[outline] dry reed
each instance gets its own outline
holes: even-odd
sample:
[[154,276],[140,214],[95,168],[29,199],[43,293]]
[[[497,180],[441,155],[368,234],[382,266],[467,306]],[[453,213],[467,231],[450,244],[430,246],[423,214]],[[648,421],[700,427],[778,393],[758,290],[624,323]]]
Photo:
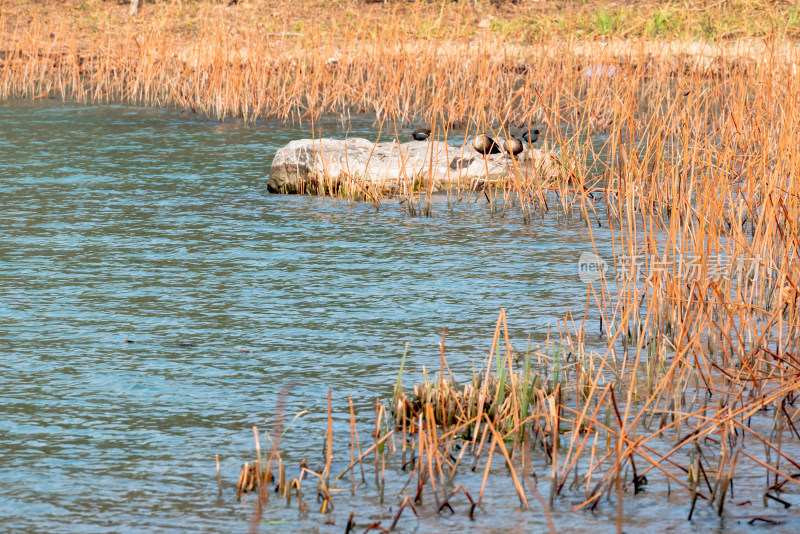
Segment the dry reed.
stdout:
[[[331,495],[337,480],[348,477],[351,494],[364,483],[363,465],[370,459],[375,475],[375,489],[383,495],[388,463],[390,476],[406,477],[405,485],[396,496],[401,505],[388,530],[395,528],[406,506],[422,505],[424,494],[433,497],[437,511],[455,513],[451,500],[461,492],[470,504],[466,514],[492,513],[481,505],[489,476],[508,476],[509,486],[517,494],[521,508],[530,508],[529,496],[535,497],[547,515],[561,496],[582,494],[583,501],[571,511],[597,507],[604,496],[614,500],[621,511],[625,499],[659,483],[682,489],[690,520],[699,500],[722,517],[734,479],[761,467],[767,476],[760,490],[756,484],[737,485],[737,501],[758,502],[760,497],[789,505],[779,494],[790,486],[800,486],[800,438],[796,426],[800,368],[795,362],[775,361],[768,355],[756,355],[749,366],[771,371],[760,374],[758,391],[743,375],[738,361],[724,355],[711,366],[699,362],[688,347],[673,354],[648,354],[645,365],[590,353],[568,337],[521,355],[511,347],[504,311],[500,313],[485,368],[473,376],[471,383],[459,387],[449,374],[443,357],[439,376],[425,379],[408,394],[398,383],[393,400],[376,405],[372,436],[375,442],[363,452],[358,445],[356,420],[351,410],[349,460],[339,459],[338,475],[330,479],[333,436],[329,425],[326,435],[325,469],[319,474],[301,465],[300,475],[288,482],[282,475],[274,488],[290,502],[294,491],[299,512],[310,509],[300,488],[305,475],[314,477],[321,514],[332,506]],[[253,490],[258,471],[245,463],[237,486],[240,491]],[[483,479],[459,484],[456,479],[483,462]],[[537,487],[549,483],[549,504],[542,498]],[[261,473],[264,482],[278,480],[272,472]],[[506,469],[498,471],[495,459],[501,459]],[[357,483],[356,466],[362,466],[361,480]],[[720,380],[737,374],[739,379]],[[777,521],[762,514],[761,520]]]

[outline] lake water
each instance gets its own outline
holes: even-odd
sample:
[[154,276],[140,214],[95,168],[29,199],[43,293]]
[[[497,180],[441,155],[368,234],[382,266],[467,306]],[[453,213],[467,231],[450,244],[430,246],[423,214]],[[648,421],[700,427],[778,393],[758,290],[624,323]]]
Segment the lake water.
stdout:
[[[409,347],[405,383],[421,378],[423,366],[438,371],[441,330],[446,325],[448,362],[460,378],[479,365],[489,349],[499,308],[506,308],[514,346],[542,343],[570,308],[582,314],[587,293],[577,274],[578,255],[592,250],[584,223],[550,215],[526,225],[518,215],[491,218],[485,200],[449,206],[442,198],[434,202],[433,217],[413,217],[395,200],[376,208],[368,204],[267,194],[266,183],[272,154],[289,140],[310,136],[310,130],[285,124],[219,124],[169,110],[6,103],[0,106],[0,373],[0,521],[3,531],[243,531],[249,528],[254,501],[237,502],[233,488],[242,462],[254,459],[252,425],[266,428],[282,385],[295,383],[286,401],[289,416],[307,409],[286,434],[284,449],[290,458],[320,459],[328,388],[332,390],[337,435],[343,447],[347,444],[347,395],[352,394],[360,421],[371,422],[375,396],[390,396],[406,342]],[[487,489],[488,512],[469,522],[464,513],[448,518],[423,509],[419,520],[400,521],[406,531],[426,532],[468,527],[480,531],[534,531],[547,527],[539,506],[521,512],[511,485]],[[350,505],[342,498],[329,526],[320,513],[299,520],[296,510],[275,502],[266,512],[261,531],[343,531]],[[570,514],[567,499],[554,510],[559,531],[615,530],[616,505],[604,504],[596,514]],[[627,506],[626,521],[643,528],[655,517],[665,529],[686,527],[684,506],[668,520],[658,504],[665,494],[654,492]],[[376,130],[368,121],[345,128],[333,121],[323,124],[323,135],[375,137]],[[702,530],[734,528],[709,512],[693,523]],[[389,498],[382,508],[369,490],[352,505],[383,510],[398,503]],[[224,490],[218,497],[214,456],[219,453]]]

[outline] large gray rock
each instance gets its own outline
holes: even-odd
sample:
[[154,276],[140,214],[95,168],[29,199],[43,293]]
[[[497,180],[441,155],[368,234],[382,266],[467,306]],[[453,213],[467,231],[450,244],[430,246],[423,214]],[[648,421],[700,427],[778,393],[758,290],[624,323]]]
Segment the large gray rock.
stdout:
[[306,193],[313,194],[342,193],[347,195],[366,196],[377,194],[406,194],[416,190],[469,189],[484,187],[516,173],[521,177],[553,177],[556,173],[555,166],[549,153],[537,149],[525,150],[515,158],[504,154],[494,154],[485,158],[473,150],[471,138],[464,146],[456,146],[434,141],[416,141],[400,144],[396,141],[375,144],[365,139],[353,138],[345,140],[321,139],[296,140],[278,150],[273,161],[268,184],[269,191],[276,193]]

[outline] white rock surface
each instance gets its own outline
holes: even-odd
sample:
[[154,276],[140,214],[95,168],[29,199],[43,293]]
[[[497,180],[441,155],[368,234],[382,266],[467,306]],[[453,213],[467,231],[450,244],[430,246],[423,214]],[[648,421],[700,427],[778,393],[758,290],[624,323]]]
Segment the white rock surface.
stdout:
[[376,144],[365,139],[352,138],[345,140],[321,139],[306,139],[293,141],[277,151],[273,161],[268,184],[269,191],[276,193],[300,193],[321,194],[338,191],[340,187],[347,187],[357,194],[360,188],[369,193],[392,194],[406,194],[421,187],[425,189],[430,186],[433,191],[445,189],[467,189],[483,187],[489,182],[501,179],[516,170],[522,176],[537,173],[543,176],[555,175],[555,167],[548,153],[528,147],[515,158],[505,154],[493,154],[485,158],[472,149],[472,138],[464,146],[456,146],[434,141],[413,141],[400,144],[396,141]]

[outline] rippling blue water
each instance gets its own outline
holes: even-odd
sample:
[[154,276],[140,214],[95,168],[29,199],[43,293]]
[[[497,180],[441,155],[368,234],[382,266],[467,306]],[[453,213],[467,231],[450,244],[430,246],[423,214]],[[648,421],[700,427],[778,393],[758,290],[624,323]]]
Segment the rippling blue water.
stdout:
[[[579,253],[592,250],[584,223],[551,216],[527,225],[516,215],[492,219],[483,201],[450,207],[438,199],[432,218],[410,217],[403,206],[391,201],[379,207],[303,197],[269,196],[265,187],[273,152],[289,140],[311,135],[299,127],[269,124],[212,123],[172,111],[111,107],[43,106],[17,103],[0,107],[0,277],[0,453],[0,520],[4,530],[91,531],[211,530],[240,531],[248,528],[253,506],[236,502],[232,488],[242,462],[252,457],[252,425],[263,425],[274,412],[277,393],[285,383],[295,382],[285,408],[289,415],[308,410],[287,433],[284,447],[290,457],[319,456],[328,387],[333,389],[336,429],[346,434],[346,395],[352,393],[359,413],[368,421],[376,397],[391,394],[405,343],[409,343],[407,375],[420,378],[423,366],[438,370],[441,329],[446,326],[450,367],[462,378],[487,354],[499,308],[506,307],[515,346],[541,343],[569,308],[582,312],[586,295],[575,270]],[[542,515],[514,511],[506,521],[467,523],[479,529],[515,531],[524,519],[532,529],[544,527]],[[376,135],[370,123],[344,130],[333,122],[322,125],[326,136]],[[214,454],[220,454],[225,492],[218,498]],[[278,506],[277,519],[295,520],[297,513]],[[455,520],[434,520],[432,529],[450,528]],[[292,522],[290,530],[310,528],[309,524]],[[598,523],[584,516],[583,526]]]

